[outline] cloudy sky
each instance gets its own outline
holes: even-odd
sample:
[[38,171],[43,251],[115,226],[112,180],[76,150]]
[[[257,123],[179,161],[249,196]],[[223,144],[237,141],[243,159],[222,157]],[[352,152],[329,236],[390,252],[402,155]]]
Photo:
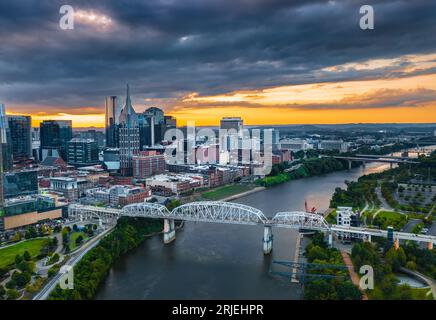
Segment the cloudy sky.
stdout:
[[[151,106],[157,106],[177,117],[179,125],[194,119],[198,125],[216,125],[222,116],[242,116],[247,124],[385,122],[436,122],[436,0],[330,0],[103,0],[99,1],[39,0],[1,0],[0,5],[0,102],[5,104],[8,113],[31,114],[35,124],[42,119],[73,119],[74,126],[104,126],[104,97],[110,95],[124,95],[126,82],[130,83],[135,109],[139,112]],[[359,7],[371,3],[375,12],[375,30],[360,30],[359,25]],[[62,30],[59,26],[60,6],[70,4],[75,10],[74,30]]]

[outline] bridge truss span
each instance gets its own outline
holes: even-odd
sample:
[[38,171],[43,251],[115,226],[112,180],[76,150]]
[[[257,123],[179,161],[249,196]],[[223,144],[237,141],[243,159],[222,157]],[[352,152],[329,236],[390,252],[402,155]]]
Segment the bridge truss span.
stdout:
[[172,218],[171,212],[163,205],[155,203],[144,202],[142,203],[136,203],[125,206],[121,211],[122,216],[136,217],[159,218]]
[[174,209],[171,213],[172,218],[178,220],[200,221],[205,222],[227,223],[236,224],[246,224],[250,225],[265,224],[269,221],[262,212],[255,208],[241,204],[228,202],[214,201],[203,201],[199,202],[194,202],[182,205]]
[[291,212],[280,212],[275,215],[271,220],[271,224],[276,226],[297,229],[305,229],[326,231],[330,231],[330,226],[326,221],[323,216],[316,214],[297,211]]
[[70,204],[68,208],[68,217],[79,218],[82,220],[97,219],[102,219],[103,221],[114,220],[118,219],[120,215],[120,210],[116,209],[101,207],[93,206],[89,206],[77,204]]

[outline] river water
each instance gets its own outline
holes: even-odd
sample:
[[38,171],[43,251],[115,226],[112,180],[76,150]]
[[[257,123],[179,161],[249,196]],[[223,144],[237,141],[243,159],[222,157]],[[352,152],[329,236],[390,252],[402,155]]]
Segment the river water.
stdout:
[[[123,257],[112,267],[106,280],[97,293],[96,299],[300,299],[302,293],[299,285],[290,283],[289,279],[273,276],[268,273],[272,259],[293,260],[297,235],[297,230],[278,228],[273,229],[274,245],[272,255],[263,256],[262,245],[263,227],[251,226],[187,222],[183,229],[177,231],[176,240],[168,245],[164,245],[160,236],[149,238],[139,247]],[[327,209],[332,195],[336,187],[345,187],[344,180],[356,180],[360,175],[383,171],[389,168],[388,164],[371,163],[366,166],[346,171],[337,172],[322,176],[296,180],[245,196],[234,201],[260,209],[269,217],[280,211],[303,210],[305,199],[310,207],[315,206],[320,213]]]

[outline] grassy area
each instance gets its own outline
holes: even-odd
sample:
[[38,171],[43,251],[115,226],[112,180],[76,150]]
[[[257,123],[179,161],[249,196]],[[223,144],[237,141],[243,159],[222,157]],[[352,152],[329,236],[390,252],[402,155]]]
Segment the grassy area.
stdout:
[[380,211],[374,219],[373,222],[374,225],[378,225],[382,229],[387,229],[388,226],[392,226],[396,230],[400,230],[407,223],[408,219],[406,215],[397,212],[387,211]]
[[233,195],[247,191],[253,188],[249,185],[236,184],[232,184],[234,185],[228,185],[224,186],[202,193],[202,197],[205,199],[210,200],[219,200]]
[[35,239],[29,240],[1,249],[0,250],[0,268],[3,268],[14,263],[16,255],[22,255],[27,250],[32,257],[32,258],[38,256],[43,245],[46,239],[41,238],[39,239]]
[[412,296],[413,296],[413,300],[433,300],[433,295],[430,293],[428,296],[427,293],[432,290],[428,288],[411,288]]
[[76,239],[81,235],[83,238],[83,240],[82,245],[88,238],[88,236],[83,232],[80,231],[76,232],[72,232],[70,236],[70,249],[72,250],[76,248],[77,247],[76,243]]
[[337,213],[335,208],[334,211],[333,209],[327,217],[326,216],[326,221],[331,224],[336,224],[337,220],[336,215],[337,217]]

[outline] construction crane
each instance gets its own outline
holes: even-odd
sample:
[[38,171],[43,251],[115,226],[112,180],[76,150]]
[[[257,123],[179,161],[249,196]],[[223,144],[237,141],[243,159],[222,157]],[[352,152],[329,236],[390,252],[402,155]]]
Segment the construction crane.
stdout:
[[305,211],[308,213],[316,214],[317,210],[317,208],[316,207],[312,207],[309,211],[309,207],[306,200],[305,201]]

